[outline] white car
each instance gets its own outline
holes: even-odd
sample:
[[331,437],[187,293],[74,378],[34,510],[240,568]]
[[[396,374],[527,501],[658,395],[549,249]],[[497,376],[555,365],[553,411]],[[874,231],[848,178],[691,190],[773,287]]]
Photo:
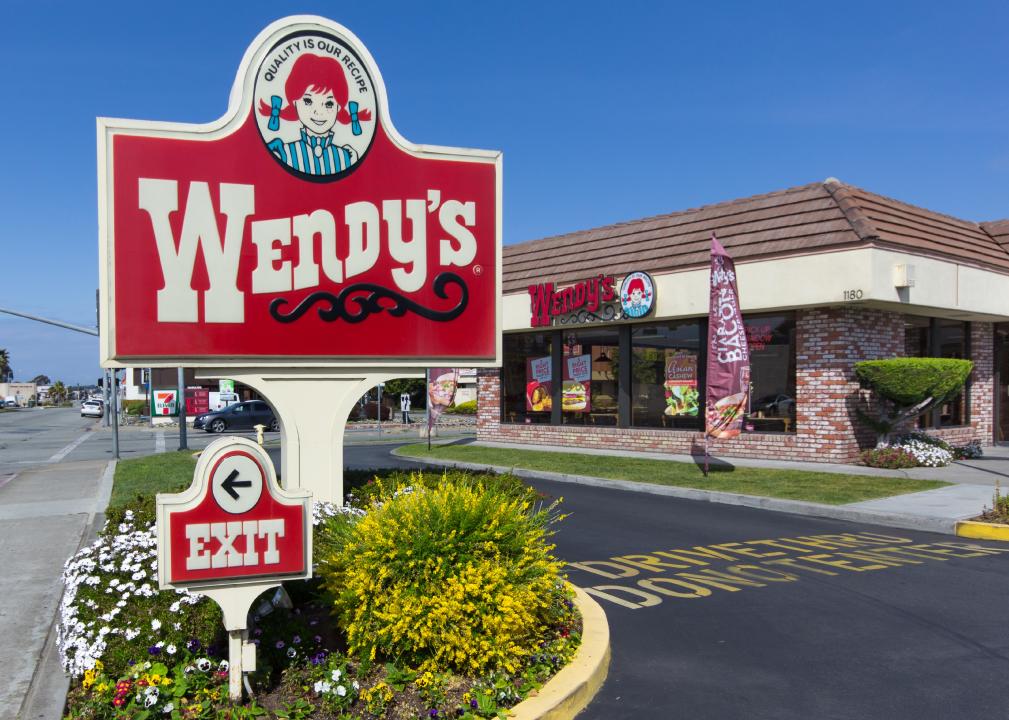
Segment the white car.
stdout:
[[104,414],[104,403],[100,400],[95,400],[87,400],[81,404],[81,417],[94,417],[101,418]]

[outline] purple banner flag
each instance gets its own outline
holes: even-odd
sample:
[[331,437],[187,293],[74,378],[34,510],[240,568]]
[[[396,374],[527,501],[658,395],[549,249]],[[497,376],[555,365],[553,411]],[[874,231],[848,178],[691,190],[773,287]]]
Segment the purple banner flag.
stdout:
[[706,385],[706,404],[705,427],[706,437],[721,438],[733,438],[740,434],[743,416],[748,404],[750,372],[747,338],[738,300],[738,291],[734,262],[713,234],[711,252],[710,291]]
[[428,372],[428,430],[434,426],[444,410],[451,406],[454,402],[458,381],[458,375],[456,370],[452,368],[430,368]]

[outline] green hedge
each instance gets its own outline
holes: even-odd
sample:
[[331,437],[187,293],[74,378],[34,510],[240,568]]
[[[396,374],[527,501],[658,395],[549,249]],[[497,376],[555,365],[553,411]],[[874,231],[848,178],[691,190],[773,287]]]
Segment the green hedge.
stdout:
[[140,415],[147,414],[148,404],[146,400],[123,400],[122,405],[123,413],[126,415]]
[[454,414],[475,415],[477,412],[477,401],[475,400],[460,403],[451,407],[446,410],[446,414]]

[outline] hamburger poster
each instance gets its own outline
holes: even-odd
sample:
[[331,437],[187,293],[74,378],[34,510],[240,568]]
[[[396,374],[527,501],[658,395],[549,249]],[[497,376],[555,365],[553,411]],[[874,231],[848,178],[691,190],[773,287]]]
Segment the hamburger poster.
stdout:
[[591,412],[590,389],[592,358],[589,354],[565,357],[564,376],[562,386],[562,411],[567,412]]

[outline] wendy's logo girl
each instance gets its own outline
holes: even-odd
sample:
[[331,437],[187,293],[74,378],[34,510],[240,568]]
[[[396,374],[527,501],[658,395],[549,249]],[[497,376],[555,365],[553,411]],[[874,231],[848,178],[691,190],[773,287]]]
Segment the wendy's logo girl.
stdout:
[[354,88],[365,87],[366,91],[360,99],[350,100],[345,66],[334,57],[304,52],[285,64],[290,68],[280,89],[281,78],[256,91],[259,98],[260,129],[268,149],[279,161],[292,170],[319,180],[334,179],[350,169],[366,151],[374,134],[372,110],[362,105],[372,105],[374,98],[369,85],[356,80]]
[[647,273],[635,272],[626,276],[621,284],[620,299],[624,317],[638,318],[648,314],[652,307],[654,299],[654,286],[651,278]]

